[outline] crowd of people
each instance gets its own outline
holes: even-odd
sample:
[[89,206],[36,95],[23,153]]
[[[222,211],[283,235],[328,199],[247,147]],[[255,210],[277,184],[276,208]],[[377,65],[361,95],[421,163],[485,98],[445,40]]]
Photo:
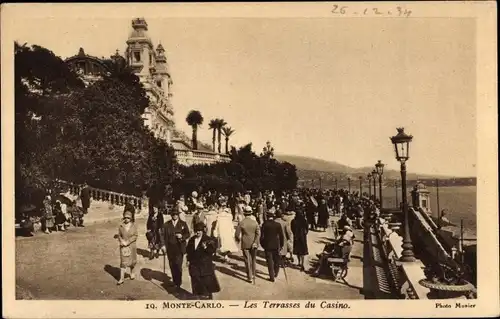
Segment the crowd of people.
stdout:
[[[362,228],[367,218],[374,219],[379,213],[378,203],[364,195],[343,190],[299,189],[278,193],[272,191],[237,193],[229,196],[215,192],[200,194],[195,191],[187,196],[181,195],[167,212],[167,204],[159,201],[149,203],[149,214],[146,224],[146,235],[150,252],[149,258],[154,259],[162,255],[167,258],[174,285],[179,289],[182,284],[182,267],[186,256],[194,295],[201,299],[212,298],[212,294],[221,290],[215,271],[214,262],[228,263],[228,257],[241,251],[245,265],[247,281],[255,284],[257,252],[260,246],[263,250],[271,283],[280,273],[280,269],[287,266],[296,268],[302,272],[306,271],[304,261],[309,252],[307,237],[310,230],[324,232],[329,227],[333,227],[334,235],[332,244],[327,244],[323,252],[317,255],[319,259],[318,266],[311,272],[317,276],[324,270],[327,256],[338,255],[348,260],[354,237],[353,228]],[[119,285],[124,282],[126,269],[130,267],[130,279],[135,279],[134,268],[137,262],[136,243],[138,233],[134,221],[133,205],[125,205],[123,221],[118,230],[118,239],[120,244],[121,270]],[[340,216],[338,222],[329,223],[330,215]],[[172,217],[165,223],[164,214],[168,214]]]
[[[36,231],[40,230],[47,234],[54,232],[65,231],[70,227],[84,227],[84,217],[88,212],[90,205],[90,189],[87,184],[83,184],[79,199],[72,200],[68,197],[50,189],[47,190],[39,206],[33,205],[22,207],[16,216],[16,220],[18,220],[21,233],[25,236],[33,236]],[[79,201],[82,206],[77,206]]]

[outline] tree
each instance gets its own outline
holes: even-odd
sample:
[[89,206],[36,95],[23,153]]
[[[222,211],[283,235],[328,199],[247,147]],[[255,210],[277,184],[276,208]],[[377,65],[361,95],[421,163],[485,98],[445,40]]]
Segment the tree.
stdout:
[[213,134],[212,139],[212,149],[215,154],[216,149],[215,145],[216,141],[216,131],[218,126],[217,119],[211,119],[209,123],[209,129],[211,129]]
[[266,145],[263,149],[263,153],[262,151],[261,156],[271,158],[275,157],[274,156],[274,149],[271,145],[270,141],[268,141],[267,140]]
[[[16,129],[21,133],[16,133],[16,187],[28,190],[34,186],[43,187],[47,180],[59,178],[78,183],[87,180],[92,186],[114,191],[138,195],[154,185],[160,190],[173,180],[176,170],[175,158],[171,147],[156,138],[143,124],[142,114],[148,105],[149,101],[139,79],[126,68],[111,68],[110,74],[87,87],[66,65],[63,61],[47,49],[36,46],[30,48],[16,45]],[[23,194],[16,191],[16,199]]]
[[25,43],[21,45],[15,41],[14,45],[15,61],[15,151],[15,172],[16,204],[33,202],[32,195],[47,187],[50,177],[46,169],[46,163],[54,161],[51,157],[54,138],[44,133],[49,128],[56,127],[50,121],[50,113],[61,112],[63,98],[72,92],[83,88],[84,84],[73,71],[69,69],[65,63],[50,50],[36,45],[29,46]]
[[224,127],[222,130],[225,137],[225,150],[226,154],[229,154],[228,143],[229,145],[229,137],[236,131],[229,127]]
[[197,136],[197,131],[198,127],[202,124],[204,119],[203,118],[200,112],[196,110],[191,110],[188,114],[186,118],[186,122],[192,127],[192,137],[193,149],[196,150],[198,149]]
[[224,119],[217,119],[217,123],[218,139],[218,153],[221,153],[221,142],[222,130],[227,124]]

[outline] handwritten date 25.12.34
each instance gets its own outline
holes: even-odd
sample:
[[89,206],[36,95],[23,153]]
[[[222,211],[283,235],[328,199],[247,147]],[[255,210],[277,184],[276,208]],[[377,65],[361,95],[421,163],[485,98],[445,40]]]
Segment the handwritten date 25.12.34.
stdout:
[[338,5],[334,4],[331,13],[338,15],[364,16],[378,16],[383,17],[381,16],[390,17],[411,17],[412,11],[408,9],[398,6],[391,8],[366,7],[362,8],[359,7],[355,8],[351,8],[347,6]]

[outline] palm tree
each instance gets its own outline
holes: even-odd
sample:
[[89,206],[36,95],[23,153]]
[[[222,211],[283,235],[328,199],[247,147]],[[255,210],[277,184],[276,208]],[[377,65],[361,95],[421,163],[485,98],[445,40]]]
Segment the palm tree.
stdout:
[[221,142],[222,130],[227,124],[224,119],[217,119],[217,123],[218,139],[218,153],[221,153]]
[[270,158],[274,157],[274,146],[273,148],[269,140],[268,142],[267,140],[266,145],[263,149],[263,153],[262,151],[261,156]]
[[196,150],[198,149],[197,138],[197,132],[198,126],[202,124],[204,119],[200,112],[196,110],[191,110],[188,114],[186,118],[186,122],[191,126],[193,131],[192,134],[192,139],[193,149]]
[[216,134],[216,132],[218,123],[217,125],[217,119],[212,119],[209,123],[209,129],[213,130],[212,145],[213,152],[215,153]]
[[229,138],[235,131],[230,127],[224,127],[222,130],[225,137],[225,148],[226,154],[229,154],[228,146]]

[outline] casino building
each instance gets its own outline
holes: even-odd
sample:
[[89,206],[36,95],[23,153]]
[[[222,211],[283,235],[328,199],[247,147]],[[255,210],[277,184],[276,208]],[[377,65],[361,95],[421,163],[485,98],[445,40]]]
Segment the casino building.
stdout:
[[[191,142],[187,135],[175,129],[174,111],[172,103],[173,91],[173,82],[164,48],[160,43],[155,48],[151,39],[148,34],[148,24],[144,18],[134,18],[131,23],[132,29],[126,42],[125,57],[121,56],[118,50],[111,58],[115,63],[126,64],[131,67],[143,85],[150,102],[143,115],[145,125],[154,133],[156,137],[164,140],[174,148],[178,162],[183,165],[208,164],[223,161],[229,161],[229,157],[225,154],[214,153],[211,149],[200,143],[197,150],[192,149]],[[65,62],[79,73],[84,81],[88,85],[96,81],[110,71],[103,58],[99,58],[86,54],[81,47],[78,54],[66,59]]]

